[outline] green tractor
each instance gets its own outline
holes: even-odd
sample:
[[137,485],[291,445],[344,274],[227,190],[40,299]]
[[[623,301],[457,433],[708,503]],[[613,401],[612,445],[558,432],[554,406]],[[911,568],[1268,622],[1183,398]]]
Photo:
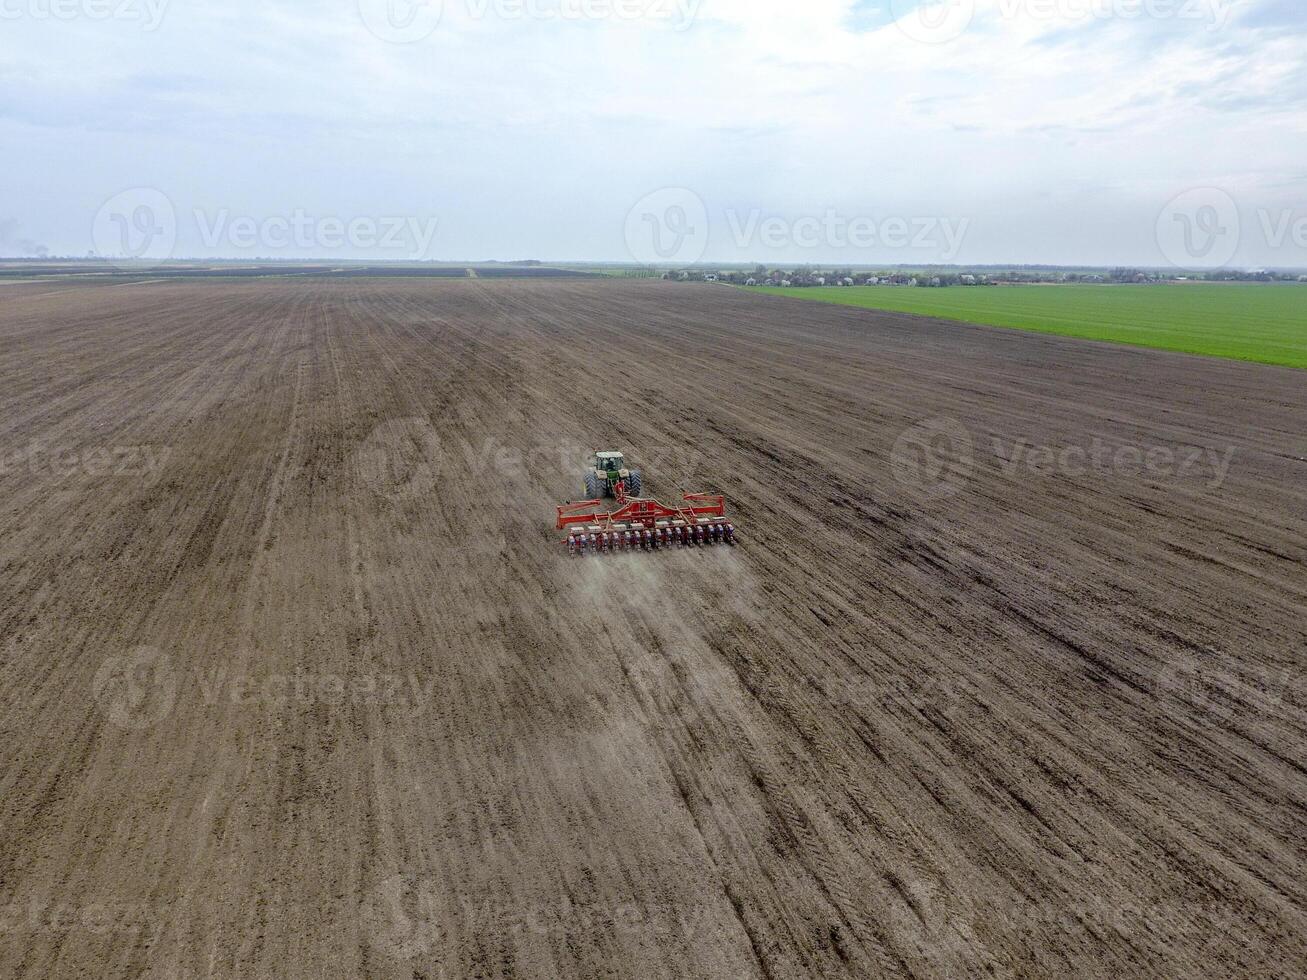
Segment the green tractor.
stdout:
[[586,471],[584,478],[585,491],[588,499],[593,500],[617,496],[616,488],[619,483],[624,483],[626,496],[632,498],[640,498],[642,493],[642,480],[640,471],[627,469],[622,452],[595,452],[593,468]]

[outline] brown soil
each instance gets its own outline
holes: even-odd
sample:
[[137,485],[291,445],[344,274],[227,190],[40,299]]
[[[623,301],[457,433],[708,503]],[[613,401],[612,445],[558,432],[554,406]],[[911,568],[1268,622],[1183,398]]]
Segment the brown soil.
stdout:
[[[1288,976],[1307,971],[1307,783],[1303,672],[1307,635],[1307,374],[657,282],[297,280],[121,285],[13,284],[0,302],[0,976],[391,977]],[[739,548],[569,560],[553,527],[553,506],[578,494],[586,449],[624,448],[660,498],[690,489],[727,492],[742,532]]]

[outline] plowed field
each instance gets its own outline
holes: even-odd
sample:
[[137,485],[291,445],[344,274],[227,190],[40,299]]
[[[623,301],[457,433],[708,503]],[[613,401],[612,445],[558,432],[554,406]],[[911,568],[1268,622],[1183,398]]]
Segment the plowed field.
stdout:
[[[1307,969],[1307,373],[757,296],[721,287],[614,281],[424,281],[363,279],[0,286],[0,975],[7,977],[954,977],[1293,976]],[[578,495],[586,450],[625,449],[656,497],[707,489],[727,493],[742,536],[738,547],[569,560],[553,527],[554,505]]]

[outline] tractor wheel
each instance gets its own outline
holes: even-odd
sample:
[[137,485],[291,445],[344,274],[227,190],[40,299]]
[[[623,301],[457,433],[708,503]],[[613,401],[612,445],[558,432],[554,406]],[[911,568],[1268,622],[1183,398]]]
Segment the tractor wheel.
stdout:
[[598,477],[593,471],[585,473],[585,488],[588,500],[596,500],[601,499],[601,490]]
[[627,492],[629,497],[638,499],[642,497],[642,479],[640,471],[631,471],[627,481]]

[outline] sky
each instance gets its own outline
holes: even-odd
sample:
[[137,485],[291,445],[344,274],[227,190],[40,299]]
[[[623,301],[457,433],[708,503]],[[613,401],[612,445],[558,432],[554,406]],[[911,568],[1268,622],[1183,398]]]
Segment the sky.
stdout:
[[1307,4],[1295,0],[514,0],[0,0],[0,255],[96,255],[117,260],[195,257],[575,261],[873,265],[938,263],[1307,268]]

